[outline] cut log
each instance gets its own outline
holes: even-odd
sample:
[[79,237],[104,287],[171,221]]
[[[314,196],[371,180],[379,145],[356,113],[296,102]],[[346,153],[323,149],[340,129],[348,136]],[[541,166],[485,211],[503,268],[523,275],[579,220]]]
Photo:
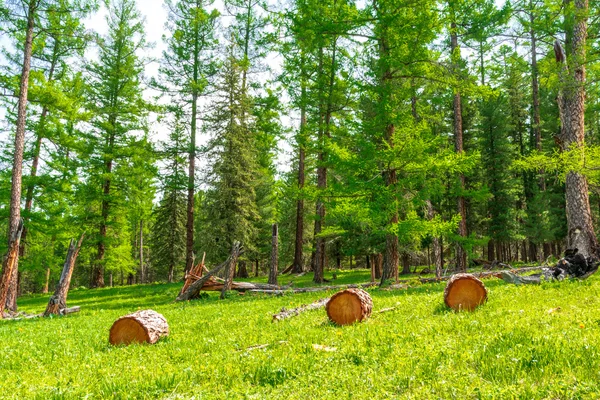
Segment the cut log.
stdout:
[[291,309],[282,308],[280,312],[273,315],[273,319],[272,322],[278,321],[295,316],[296,316],[305,311],[317,309],[324,307],[328,302],[331,298],[325,298],[316,301],[310,304],[301,305],[301,306]]
[[470,274],[459,273],[451,277],[446,286],[444,293],[444,301],[447,306],[455,310],[465,310],[472,311],[487,300],[487,290],[482,281],[481,281]]
[[122,317],[115,321],[110,330],[109,338],[109,342],[113,345],[123,344],[128,345],[134,343],[146,343],[153,344],[157,342],[160,338],[169,334],[169,326],[164,316],[152,310],[142,310]]
[[82,233],[76,247],[73,238],[71,240],[64,265],[60,280],[56,287],[54,294],[51,297],[43,316],[48,316],[52,314],[61,314],[61,310],[66,308],[66,301],[73,271],[77,257],[81,248],[84,237]]
[[351,288],[337,293],[332,296],[326,307],[327,315],[331,321],[339,325],[346,325],[365,320],[371,315],[373,304],[371,297],[366,291],[356,288]]

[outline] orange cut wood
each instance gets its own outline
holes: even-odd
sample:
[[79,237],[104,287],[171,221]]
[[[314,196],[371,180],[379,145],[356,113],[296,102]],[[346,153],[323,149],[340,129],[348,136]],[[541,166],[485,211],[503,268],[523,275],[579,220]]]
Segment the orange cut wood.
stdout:
[[327,315],[331,321],[339,325],[346,325],[365,320],[371,315],[373,304],[371,296],[364,290],[356,288],[351,288],[339,292],[332,296],[326,306]]
[[444,301],[447,306],[455,310],[466,310],[471,311],[488,300],[487,299],[487,290],[482,281],[470,274],[460,273],[452,276],[447,283],[444,293]]
[[128,345],[134,343],[148,343],[153,344],[157,342],[160,338],[169,334],[169,326],[164,316],[152,310],[142,310],[122,317],[113,323],[109,335],[109,342],[114,345],[123,344]]

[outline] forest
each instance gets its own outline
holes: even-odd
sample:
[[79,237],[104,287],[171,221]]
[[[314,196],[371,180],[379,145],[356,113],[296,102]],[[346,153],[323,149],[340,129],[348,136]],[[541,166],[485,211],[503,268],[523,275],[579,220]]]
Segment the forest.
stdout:
[[[180,281],[204,255],[209,266],[224,262],[236,240],[245,247],[234,273],[241,278],[267,274],[271,263],[273,225],[277,224],[279,271],[311,272],[315,283],[323,283],[326,271],[373,267],[382,283],[425,266],[438,276],[468,269],[484,260],[539,265],[575,246],[584,256],[599,257],[596,235],[600,216],[600,6],[587,0],[378,0],[354,2],[350,0],[164,0],[164,34],[161,43],[149,43],[144,15],[144,0],[5,0],[0,6],[0,114],[0,253],[4,254],[0,304],[15,311],[20,294],[45,293],[58,281],[71,239],[84,235],[71,286],[91,288],[126,284]],[[106,32],[97,32],[86,25],[98,18],[105,18]],[[158,58],[148,56],[156,45],[162,49]],[[19,232],[18,249],[10,253]]]

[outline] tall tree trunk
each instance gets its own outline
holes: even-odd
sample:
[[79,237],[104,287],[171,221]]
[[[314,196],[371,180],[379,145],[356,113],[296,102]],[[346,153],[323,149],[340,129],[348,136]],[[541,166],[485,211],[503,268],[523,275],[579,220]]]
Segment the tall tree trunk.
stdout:
[[[34,187],[34,180],[37,175],[41,147],[42,141],[45,136],[46,123],[45,125],[48,112],[48,107],[44,104],[39,120],[37,129],[31,169],[30,174],[30,181],[27,186],[25,205],[25,222],[27,222],[32,207]],[[54,81],[54,73],[58,60],[60,47],[59,46],[59,41],[55,39],[54,44],[52,57],[47,79],[48,84]],[[26,223],[21,236],[20,251],[20,256],[24,257],[26,249],[28,229]]]
[[[103,184],[103,198],[101,208],[101,216],[102,218],[99,233],[99,239],[97,247],[96,265],[93,271],[92,287],[100,288],[105,286],[104,277],[104,259],[106,248],[106,243],[108,220],[110,206],[109,199],[111,187],[111,181],[110,174],[112,173],[113,163],[112,154],[105,162],[105,170],[108,177],[105,180]],[[109,154],[111,154],[114,146],[114,134],[110,134],[107,145]],[[113,120],[111,126],[114,126],[114,117],[112,117]]]
[[[195,184],[195,170],[196,148],[197,116],[197,107],[198,93],[195,87],[192,94],[190,133],[189,161],[188,180],[187,207],[186,234],[186,261],[185,274],[191,271],[194,265],[194,256],[193,252],[194,240],[194,206]],[[197,28],[194,33],[194,46],[193,83],[197,86],[199,77],[199,39]]]
[[[388,108],[391,108],[391,100],[392,82],[393,76],[389,60],[390,56],[390,50],[388,42],[388,27],[381,23],[380,29],[379,46],[379,65],[380,105],[381,113],[380,117],[383,124],[383,139],[387,147],[393,148],[395,145],[394,141],[395,127],[390,118]],[[397,275],[398,271],[399,245],[398,236],[389,232],[386,235],[386,240],[383,261],[383,267],[380,284],[383,285],[385,281]],[[383,171],[384,184],[394,192],[397,181],[396,170],[391,167]],[[398,211],[397,198],[393,194],[392,203],[392,214],[388,226],[390,227],[398,224],[399,218]]]
[[[539,74],[537,62],[537,38],[534,25],[535,23],[535,17],[533,1],[530,0],[529,6],[530,28],[531,64],[532,94],[533,130],[533,134],[535,142],[535,147],[538,152],[542,152],[541,122],[540,111],[539,86]],[[541,191],[546,191],[546,185],[544,175],[544,170],[539,170],[539,187]]]
[[277,224],[272,224],[272,243],[270,263],[270,272],[268,282],[270,284],[277,285],[278,267],[278,228]]
[[292,273],[301,273],[303,270],[303,248],[304,240],[303,236],[304,230],[304,202],[302,190],[303,190],[305,183],[305,133],[307,121],[306,110],[306,88],[304,82],[302,86],[301,103],[301,114],[300,129],[298,141],[299,160],[298,165],[298,186],[299,196],[297,201],[296,220],[295,245],[294,260],[293,259]]
[[[454,130],[455,150],[458,155],[464,153],[463,144],[462,107],[461,104],[461,95],[459,89],[455,88],[453,103],[454,121],[453,126]],[[462,238],[466,238],[467,234],[466,213],[466,205],[464,196],[462,193],[465,188],[465,175],[459,172],[459,189],[460,193],[457,197],[457,209],[460,219],[458,229],[458,235]],[[460,59],[460,50],[458,46],[457,26],[455,22],[451,22],[451,48],[454,72],[458,76],[458,66],[456,60]],[[467,259],[466,252],[460,240],[456,246],[456,270],[464,272],[467,266]]]
[[[320,148],[318,157],[319,163],[317,170],[317,186],[321,193],[327,188],[327,155],[325,147],[325,142],[330,136],[331,118],[333,111],[332,96],[335,79],[336,65],[337,38],[334,38],[332,48],[332,63],[328,81],[328,93],[326,103],[323,97],[323,87],[320,88],[319,110],[320,114],[319,141]],[[324,271],[326,264],[326,247],[325,238],[318,236],[322,230],[325,221],[326,211],[325,203],[321,195],[318,197],[316,206],[315,235],[314,280],[315,284],[324,282]],[[323,66],[323,47],[321,46],[319,50],[319,72],[324,75]]]
[[144,284],[145,280],[144,258],[143,251],[143,220],[140,220],[140,226],[139,247],[139,259],[140,279],[140,283]]
[[[27,24],[24,48],[24,56],[21,76],[17,116],[17,123],[15,136],[11,185],[11,193],[9,210],[8,233],[9,240],[16,236],[21,220],[21,211],[22,169],[25,137],[26,114],[28,95],[28,88],[32,48],[33,32],[35,17],[39,1],[37,0],[29,0],[27,18]],[[3,275],[2,280],[9,284],[5,287],[0,287],[0,308],[6,308],[12,311],[16,311],[17,307],[16,303],[18,280],[18,254],[14,261],[12,268],[3,267]]]
[[[574,14],[565,17],[567,28],[566,40],[569,57],[568,61],[558,41],[555,47],[557,61],[564,64],[561,74],[562,85],[558,99],[561,122],[561,140],[563,149],[573,151],[575,157],[584,158],[585,113],[586,51],[588,6],[588,0],[566,0],[566,12]],[[594,230],[589,199],[588,184],[585,176],[575,171],[568,171],[566,178],[566,193],[568,232],[568,248],[577,248],[582,255],[598,257],[598,243]],[[569,6],[574,3],[573,11]]]

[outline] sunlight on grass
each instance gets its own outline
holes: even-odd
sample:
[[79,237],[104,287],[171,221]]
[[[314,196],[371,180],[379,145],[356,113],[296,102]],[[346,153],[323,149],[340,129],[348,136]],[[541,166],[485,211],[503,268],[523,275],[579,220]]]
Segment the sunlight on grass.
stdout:
[[[292,307],[333,294],[325,292],[289,295],[278,297],[233,294],[223,301],[214,292],[204,299],[183,303],[172,302],[181,285],[154,285],[71,291],[68,304],[82,306],[82,312],[66,317],[0,322],[0,339],[4,345],[0,361],[2,398],[74,399],[161,398],[171,399],[282,398],[290,399],[453,398],[600,398],[600,281],[594,276],[586,281],[570,281],[518,287],[496,280],[485,280],[490,295],[487,303],[472,313],[454,313],[443,306],[443,284],[429,284],[399,291],[369,290],[374,302],[374,315],[364,323],[343,327],[329,324],[324,310],[310,311],[288,320],[272,323],[272,315],[283,307]],[[163,314],[169,322],[172,335],[156,344],[113,347],[108,344],[108,329],[117,318],[139,308],[151,308]],[[334,284],[368,281],[368,271],[340,271]],[[34,296],[19,299],[22,310],[41,312],[48,296]],[[377,315],[376,310],[396,306],[394,311]],[[259,349],[247,349],[260,343],[270,345]],[[309,285],[311,276],[306,276],[303,285]]]

